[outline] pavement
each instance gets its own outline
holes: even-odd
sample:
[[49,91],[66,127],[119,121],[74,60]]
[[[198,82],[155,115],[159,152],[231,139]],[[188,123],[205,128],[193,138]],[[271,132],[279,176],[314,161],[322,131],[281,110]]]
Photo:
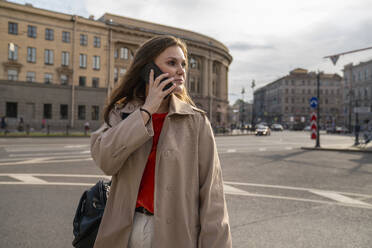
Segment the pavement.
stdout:
[[356,146],[353,144],[349,146],[341,145],[340,146],[334,145],[328,145],[317,147],[301,147],[301,149],[306,150],[311,150],[326,151],[330,151],[349,152],[355,152],[372,153],[372,142],[371,142],[366,145],[363,144]]

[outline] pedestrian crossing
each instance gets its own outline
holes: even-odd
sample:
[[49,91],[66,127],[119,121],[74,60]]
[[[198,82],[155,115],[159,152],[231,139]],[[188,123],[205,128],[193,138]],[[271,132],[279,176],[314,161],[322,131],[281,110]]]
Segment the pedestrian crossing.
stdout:
[[[240,182],[224,181],[224,190],[225,194],[232,197],[237,196],[261,198],[268,198],[274,200],[296,201],[321,204],[332,205],[357,208],[372,209],[372,205],[362,200],[372,199],[372,195],[325,190],[277,185],[273,185],[249,183]],[[77,186],[90,187],[94,185],[99,179],[104,180],[110,180],[111,176],[99,175],[73,174],[58,174],[36,173],[0,173],[0,185],[19,185],[17,186],[28,185],[55,186]],[[276,194],[270,193],[274,189],[286,190],[287,194]],[[265,189],[269,189],[268,193],[257,193],[256,188]],[[295,197],[290,193],[294,191],[297,192]],[[56,180],[56,178],[65,178],[65,181],[61,180]],[[302,192],[302,194],[298,194],[298,192]],[[312,193],[312,197],[308,195]],[[86,182],[88,178],[90,180]]]

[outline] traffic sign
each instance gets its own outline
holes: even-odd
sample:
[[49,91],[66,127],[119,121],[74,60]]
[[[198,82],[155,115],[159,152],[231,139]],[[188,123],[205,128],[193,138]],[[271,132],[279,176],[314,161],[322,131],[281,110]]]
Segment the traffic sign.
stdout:
[[318,101],[317,97],[312,97],[310,100],[310,107],[312,108],[316,108],[318,105]]
[[311,139],[316,139],[317,135],[316,130],[312,130],[311,137]]
[[316,121],[317,119],[316,113],[314,111],[311,115],[311,117],[310,121],[313,122],[311,121]]

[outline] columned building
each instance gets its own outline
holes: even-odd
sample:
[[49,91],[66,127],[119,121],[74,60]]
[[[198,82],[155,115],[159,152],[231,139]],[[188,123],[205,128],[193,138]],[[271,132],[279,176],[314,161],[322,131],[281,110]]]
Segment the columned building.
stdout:
[[[309,107],[309,101],[311,97],[317,96],[317,81],[315,72],[309,72],[304,69],[298,68],[293,70],[287,75],[272,82],[254,91],[254,110],[255,122],[280,123],[290,128],[300,129],[309,124],[310,115],[313,110]],[[342,78],[337,74],[328,74],[322,73],[320,76],[320,95],[319,99],[320,109],[320,122],[322,127],[342,125],[344,121],[342,105],[343,99],[342,95],[343,83]]]
[[213,125],[218,126],[228,122],[228,72],[232,57],[224,44],[212,38],[191,31],[128,18],[107,13],[96,20],[93,15],[87,18],[76,15],[69,15],[37,8],[29,4],[21,5],[0,0],[0,23],[2,39],[0,41],[1,54],[8,55],[0,57],[0,88],[0,116],[7,116],[8,124],[13,127],[21,118],[33,128],[38,128],[43,121],[56,128],[60,128],[69,125],[75,128],[81,128],[87,120],[93,129],[102,123],[105,100],[126,72],[136,50],[143,42],[157,35],[169,34],[183,39],[188,46],[189,68],[186,87],[197,106],[206,111]]

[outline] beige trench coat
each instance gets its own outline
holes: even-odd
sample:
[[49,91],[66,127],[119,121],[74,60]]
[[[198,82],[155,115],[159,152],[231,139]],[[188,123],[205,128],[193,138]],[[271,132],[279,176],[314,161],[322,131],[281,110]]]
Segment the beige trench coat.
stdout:
[[[171,95],[169,112],[164,122],[157,149],[155,172],[154,213],[154,238],[152,248],[232,248],[228,215],[225,202],[220,164],[213,135],[210,124],[204,112],[180,100],[176,96]],[[91,153],[95,162],[105,174],[112,175],[112,184],[110,193],[96,240],[94,248],[126,248],[130,236],[138,192],[142,176],[152,145],[153,128],[151,120],[145,127],[139,108],[142,102],[131,101],[124,106],[117,104],[111,113],[110,118],[111,129],[105,124],[91,135]],[[126,118],[122,120],[123,114]]]

